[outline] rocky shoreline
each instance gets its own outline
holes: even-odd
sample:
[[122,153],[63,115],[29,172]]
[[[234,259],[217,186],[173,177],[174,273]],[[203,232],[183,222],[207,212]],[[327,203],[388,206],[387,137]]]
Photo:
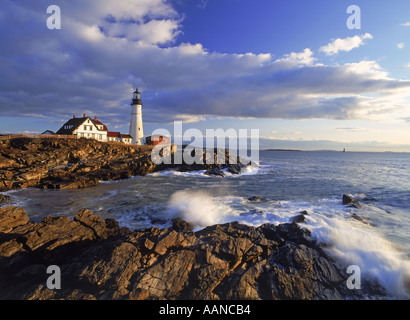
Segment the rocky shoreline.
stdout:
[[[20,138],[7,141],[0,141],[0,192],[20,189],[28,187],[35,187],[47,189],[78,189],[97,185],[101,181],[110,181],[129,178],[133,176],[143,175],[169,169],[181,171],[206,170],[206,174],[224,176],[222,169],[227,169],[234,174],[240,174],[241,166],[239,161],[230,157],[229,152],[225,150],[225,164],[207,164],[207,163],[190,165],[182,164],[164,164],[156,165],[151,158],[152,148],[117,144],[110,144],[88,139],[40,139]],[[209,155],[204,150],[203,154],[204,160]]]
[[[141,230],[131,230],[127,228],[120,228],[117,221],[110,219],[104,220],[88,210],[80,210],[72,220],[67,217],[48,217],[38,223],[32,223],[23,209],[15,207],[0,208],[0,300],[48,300],[61,299],[86,300],[228,300],[316,299],[320,300],[365,299],[370,295],[385,295],[379,286],[372,284],[362,284],[362,290],[349,290],[346,285],[348,275],[345,269],[335,261],[312,239],[309,231],[300,227],[296,222],[277,225],[266,224],[258,227],[247,226],[235,222],[212,226],[193,233],[192,225],[178,218],[173,221],[173,226],[168,229],[153,228]],[[53,265],[61,269],[61,289],[50,290],[46,284],[48,279],[47,268]]]
[[[141,230],[120,229],[118,222],[112,219],[102,219],[89,210],[81,209],[71,221],[68,217],[48,217],[37,223],[31,222],[23,208],[8,206],[11,198],[0,194],[0,300],[52,300],[57,299],[96,300],[229,300],[316,299],[320,300],[363,299],[386,296],[382,288],[371,282],[363,282],[361,290],[349,290],[346,284],[347,278],[346,267],[340,265],[312,238],[309,230],[302,228],[307,212],[302,212],[287,223],[277,225],[265,224],[258,227],[245,226],[236,222],[212,226],[194,232],[191,224],[178,218],[173,221],[173,227],[166,229],[153,228]],[[57,189],[81,188],[96,185],[101,181],[117,180],[169,169],[181,171],[206,170],[206,174],[224,176],[223,168],[234,174],[239,174],[243,166],[237,161],[232,164],[229,153],[225,151],[225,165],[173,165],[155,165],[151,159],[151,149],[122,145],[114,145],[91,140],[17,139],[0,142],[0,192],[30,187]],[[47,284],[49,266],[58,266],[61,271],[61,289],[48,289]],[[346,195],[343,199],[343,204],[355,207],[361,206],[353,197]],[[260,202],[265,200],[255,196],[248,201]]]

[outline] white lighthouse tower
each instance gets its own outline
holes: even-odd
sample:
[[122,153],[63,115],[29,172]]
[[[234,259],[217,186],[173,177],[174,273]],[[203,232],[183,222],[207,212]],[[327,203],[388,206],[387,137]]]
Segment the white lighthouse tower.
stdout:
[[142,145],[143,143],[143,139],[144,135],[143,131],[142,114],[142,107],[141,92],[139,92],[137,88],[136,90],[133,94],[132,104],[131,105],[132,107],[131,116],[129,133],[132,138],[133,138],[132,142],[133,144]]

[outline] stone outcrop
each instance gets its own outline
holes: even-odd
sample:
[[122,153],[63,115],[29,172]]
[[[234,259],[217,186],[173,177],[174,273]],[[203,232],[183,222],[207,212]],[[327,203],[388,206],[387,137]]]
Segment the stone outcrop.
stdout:
[[359,202],[353,195],[347,194],[343,194],[342,199],[342,204],[351,207],[357,208],[361,208],[361,204]]
[[[48,217],[38,223],[30,222],[23,209],[9,207],[0,209],[0,299],[73,299],[80,300],[100,299],[154,300],[167,299],[253,299],[328,299],[363,298],[368,292],[383,294],[377,286],[363,286],[364,290],[354,291],[348,290],[346,284],[346,269],[341,267],[332,259],[311,239],[309,231],[301,228],[295,223],[276,225],[266,224],[259,227],[244,226],[236,222],[212,226],[196,232],[192,232],[192,225],[178,218],[169,229],[152,228],[143,230],[131,230],[119,227],[115,220],[103,219],[86,210],[80,210],[71,221],[66,217]],[[47,268],[52,264],[61,269],[61,290],[51,290],[47,288]]]
[[10,197],[6,195],[0,194],[0,205],[2,205],[6,204],[10,201]]
[[[204,151],[202,157],[205,162],[196,164],[176,164],[172,153],[172,164],[164,164],[156,165],[151,158],[152,148],[146,146],[142,147],[118,144],[110,144],[88,139],[37,139],[21,138],[8,141],[0,141],[0,192],[28,187],[36,187],[48,189],[77,189],[96,185],[101,181],[108,181],[131,178],[131,176],[144,175],[158,171],[171,169],[181,171],[207,170],[212,174],[224,175],[220,169],[233,167],[236,171],[240,167],[238,159],[233,160],[228,151],[222,150],[224,164],[217,164],[217,149],[214,155],[215,159],[214,164],[207,164],[206,159],[212,156]],[[0,205],[4,199],[0,198]]]
[[305,211],[299,212],[301,213],[291,219],[292,222],[299,223],[305,223],[306,221],[306,215],[308,215],[308,212],[304,210]]
[[6,208],[0,208],[0,232],[3,233],[7,233],[14,229],[15,228],[21,225],[23,225],[29,222],[29,219],[27,215],[23,209],[15,207],[10,207]]
[[249,200],[247,201],[252,202],[265,202],[268,200],[259,197],[257,196],[253,196],[247,199]]
[[54,189],[63,189],[82,188],[97,185],[100,180],[107,181],[127,178],[133,175],[141,175],[155,171],[155,166],[150,160],[151,149],[117,144],[109,144],[87,139],[37,139],[22,138],[0,142],[0,192],[28,187],[36,187]]
[[[158,165],[157,170],[162,170],[173,169],[181,172],[205,170],[205,174],[211,176],[218,176],[225,177],[225,173],[221,170],[225,169],[232,174],[241,174],[242,170],[250,166],[258,166],[254,162],[250,162],[246,165],[242,163],[240,157],[235,155],[231,155],[227,149],[212,149],[196,150],[191,147],[183,146],[177,156],[175,153],[171,154],[171,164],[164,164]],[[185,163],[180,163],[183,158],[185,153],[189,153],[192,158],[189,164]]]

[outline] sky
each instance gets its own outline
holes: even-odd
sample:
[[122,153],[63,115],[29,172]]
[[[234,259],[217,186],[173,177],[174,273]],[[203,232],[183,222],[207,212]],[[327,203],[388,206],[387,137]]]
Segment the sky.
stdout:
[[[307,150],[393,151],[410,152],[410,2],[406,0],[379,1],[363,0],[347,1],[309,0],[86,0],[0,0],[0,133],[6,134],[26,132],[40,133],[48,129],[56,131],[74,115],[97,116],[110,130],[128,133],[132,93],[137,87],[142,92],[144,129],[147,136],[160,127],[172,131],[174,121],[183,121],[183,129],[196,128],[204,132],[208,129],[259,129],[260,148],[287,148]],[[49,29],[46,24],[51,15],[46,9],[51,5],[58,5],[61,11],[61,29]],[[360,29],[355,19],[356,29],[349,28],[347,22],[354,14],[346,11],[351,4],[360,8]]]

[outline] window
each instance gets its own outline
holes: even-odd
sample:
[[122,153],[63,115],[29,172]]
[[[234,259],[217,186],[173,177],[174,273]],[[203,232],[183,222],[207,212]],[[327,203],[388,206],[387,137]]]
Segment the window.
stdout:
[[88,130],[87,129],[87,126],[84,125],[84,131]]

